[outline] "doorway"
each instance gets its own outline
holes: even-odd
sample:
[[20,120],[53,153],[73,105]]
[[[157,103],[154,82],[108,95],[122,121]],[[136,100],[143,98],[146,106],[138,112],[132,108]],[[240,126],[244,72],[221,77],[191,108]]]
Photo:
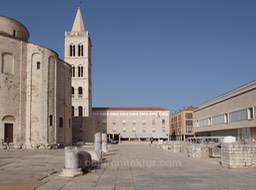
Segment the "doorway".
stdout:
[[4,139],[5,143],[8,137],[9,142],[13,142],[13,124],[7,123],[5,123],[5,134]]

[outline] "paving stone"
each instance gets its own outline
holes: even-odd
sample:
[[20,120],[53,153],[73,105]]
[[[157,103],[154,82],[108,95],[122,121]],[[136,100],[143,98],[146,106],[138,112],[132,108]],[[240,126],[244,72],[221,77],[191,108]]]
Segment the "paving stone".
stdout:
[[[16,178],[20,180],[32,179],[36,179],[45,175],[49,175],[46,179],[46,183],[38,188],[38,190],[83,190],[81,189],[92,190],[167,190],[171,189],[198,190],[205,189],[210,190],[221,189],[225,190],[242,189],[255,190],[256,168],[244,169],[229,169],[222,167],[219,163],[221,159],[215,158],[203,159],[195,158],[197,159],[188,158],[186,154],[172,152],[145,145],[135,144],[137,145],[122,145],[114,145],[109,147],[109,152],[103,155],[104,163],[98,168],[80,177],[70,178],[58,177],[57,175],[61,170],[64,165],[64,154],[59,150],[51,150],[51,152],[31,152],[31,153],[19,151],[15,154],[11,154],[6,152],[1,152],[0,157],[0,181],[13,180]],[[57,171],[57,174],[50,175],[50,171]],[[42,155],[42,161],[38,154]],[[30,163],[34,168],[29,167]],[[18,168],[15,171],[14,166]]]

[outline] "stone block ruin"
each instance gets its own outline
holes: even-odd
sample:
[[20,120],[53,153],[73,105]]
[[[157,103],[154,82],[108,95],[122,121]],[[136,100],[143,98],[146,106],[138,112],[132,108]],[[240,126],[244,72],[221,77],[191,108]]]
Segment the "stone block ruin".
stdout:
[[[186,142],[179,141],[161,142],[155,145],[155,147],[168,151],[175,153],[185,153],[188,157],[193,158],[207,159],[208,158],[216,158],[220,159],[220,162],[223,167],[232,168],[243,168],[256,167],[256,142],[235,142],[235,138],[230,136],[226,138],[224,137],[219,137],[219,139],[217,142],[216,139],[218,137],[214,137],[215,140],[211,140],[203,141],[200,138],[200,141]],[[203,137],[206,139],[208,137]]]
[[251,142],[249,143],[228,143],[222,144],[221,151],[221,160],[222,166],[229,168],[241,168],[256,167],[256,144],[255,142]]
[[104,153],[108,152],[107,138],[107,134],[105,133],[96,133],[94,136],[94,150],[83,151],[83,150],[78,151],[78,147],[75,146],[71,146],[65,147],[65,167],[64,167],[60,176],[67,177],[74,177],[83,175],[83,171],[87,170],[88,171],[89,170],[96,165],[100,164],[102,160],[102,153]]

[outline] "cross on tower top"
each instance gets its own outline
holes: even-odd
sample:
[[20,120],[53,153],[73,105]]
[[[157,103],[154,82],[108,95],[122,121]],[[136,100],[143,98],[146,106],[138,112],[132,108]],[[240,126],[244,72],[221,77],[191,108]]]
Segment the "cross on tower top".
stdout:
[[80,7],[82,2],[81,0],[78,0],[78,7]]

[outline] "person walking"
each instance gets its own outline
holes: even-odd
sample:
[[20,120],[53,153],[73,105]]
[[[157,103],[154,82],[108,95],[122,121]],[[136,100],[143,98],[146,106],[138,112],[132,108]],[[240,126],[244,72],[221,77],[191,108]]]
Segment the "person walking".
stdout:
[[150,146],[152,146],[153,142],[153,137],[151,137],[150,140]]
[[10,148],[9,145],[9,139],[7,137],[6,142],[6,148],[8,152]]

